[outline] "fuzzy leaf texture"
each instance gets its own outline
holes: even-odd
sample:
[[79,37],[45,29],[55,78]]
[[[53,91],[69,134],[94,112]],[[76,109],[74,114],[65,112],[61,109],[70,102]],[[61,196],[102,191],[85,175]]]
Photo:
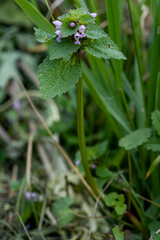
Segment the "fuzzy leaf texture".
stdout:
[[157,131],[157,132],[160,137],[160,111],[159,110],[155,110],[152,114],[152,122],[154,126]]
[[117,46],[109,37],[104,37],[106,38],[96,39],[94,40],[85,47],[85,50],[92,55],[98,58],[111,59],[109,58],[120,59],[126,59],[122,52],[120,52]]
[[53,31],[53,34],[50,34],[46,32],[39,28],[34,27],[35,32],[36,40],[41,43],[45,43],[56,37],[56,36]]
[[49,52],[50,60],[58,59],[67,57],[71,54],[75,52],[79,49],[79,45],[77,45],[70,39],[61,39],[61,42],[57,42],[56,39],[53,39],[53,40],[50,47],[49,48]]
[[69,23],[63,23],[61,28],[61,32],[64,38],[72,35],[76,33],[79,27],[78,23],[75,27],[76,28],[71,28]]
[[136,148],[141,145],[148,141],[148,139],[151,135],[151,129],[149,128],[142,128],[144,129],[139,129],[135,131],[134,131],[127,135],[119,141],[119,145],[120,147],[124,147],[126,151],[127,150],[130,150]]
[[77,8],[79,9],[71,10],[66,14],[63,15],[57,18],[61,21],[66,22],[76,21],[76,20],[81,18],[85,13],[86,15],[86,12],[84,8]]
[[103,31],[104,30],[100,28],[97,24],[93,23],[89,24],[88,23],[85,33],[88,38],[97,39],[107,37],[107,34]]
[[70,62],[62,60],[58,60],[50,61],[47,57],[39,67],[38,70],[38,74],[40,85],[40,91],[44,99],[48,98],[52,98],[58,95],[60,96],[64,93],[65,93],[75,85],[78,81],[81,76],[82,72],[81,71],[81,65],[77,64],[72,65]]

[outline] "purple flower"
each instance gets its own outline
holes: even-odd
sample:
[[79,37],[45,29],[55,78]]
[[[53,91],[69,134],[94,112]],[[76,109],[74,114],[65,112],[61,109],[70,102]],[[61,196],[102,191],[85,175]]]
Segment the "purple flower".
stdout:
[[76,39],[75,44],[80,44],[81,42],[80,43],[79,38],[81,38],[81,36],[77,31],[74,35],[75,41]]
[[81,25],[79,28],[79,32],[82,34],[84,34],[84,32],[86,28],[84,25]]
[[21,109],[21,104],[19,100],[15,100],[13,103],[13,108],[18,111],[22,110]]
[[26,192],[25,195],[27,200],[30,201],[31,199],[31,192]]
[[70,27],[74,28],[76,25],[74,22],[71,22],[70,25]]
[[92,169],[95,169],[96,167],[95,163],[94,165],[93,163],[91,166]]
[[86,34],[81,34],[81,38],[82,38],[86,37]]
[[26,192],[25,194],[27,201],[29,201],[34,200],[32,201],[37,202],[38,198],[37,200],[37,194],[33,192],[33,193],[30,192]]
[[63,36],[61,32],[61,30],[56,30],[55,32],[58,36],[58,38],[56,39],[59,43],[61,40],[62,37],[63,39]]
[[62,22],[58,20],[52,22],[54,23],[52,24],[56,25],[56,30],[59,29],[61,29]]
[[97,15],[97,13],[91,13],[90,15],[95,18]]
[[77,160],[75,163],[76,167],[77,166],[80,164],[80,160]]

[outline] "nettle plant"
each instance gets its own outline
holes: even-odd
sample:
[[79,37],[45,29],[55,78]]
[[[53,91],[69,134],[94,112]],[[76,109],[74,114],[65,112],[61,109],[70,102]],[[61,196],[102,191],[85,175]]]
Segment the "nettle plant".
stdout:
[[58,20],[53,21],[53,32],[52,35],[39,28],[35,28],[35,33],[37,41],[48,44],[49,55],[40,65],[38,71],[38,75],[41,93],[43,98],[53,98],[61,95],[65,93],[73,87],[77,82],[77,114],[78,130],[79,146],[81,154],[83,167],[88,181],[93,190],[97,193],[97,189],[93,179],[91,173],[87,158],[84,130],[83,103],[83,88],[82,73],[83,71],[81,61],[85,52],[90,54],[98,58],[111,59],[111,58],[118,59],[126,59],[122,52],[120,52],[117,46],[103,30],[95,23],[97,14],[95,13],[88,13],[84,8],[79,8],[75,10],[71,10],[66,14],[58,17]]

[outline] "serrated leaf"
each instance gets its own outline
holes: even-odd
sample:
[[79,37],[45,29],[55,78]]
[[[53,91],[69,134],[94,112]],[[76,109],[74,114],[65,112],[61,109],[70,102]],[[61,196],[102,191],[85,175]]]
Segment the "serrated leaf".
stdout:
[[53,31],[53,34],[50,34],[46,32],[39,28],[34,27],[36,39],[38,42],[43,43],[47,42],[52,39],[56,37],[56,36]]
[[160,154],[152,163],[146,175],[146,177],[147,179],[156,168],[160,162]]
[[127,205],[125,204],[119,203],[121,204],[119,204],[115,206],[115,210],[118,215],[124,215],[125,211],[126,213]]
[[119,145],[120,147],[124,147],[126,151],[127,150],[130,150],[134,148],[136,148],[141,145],[145,143],[151,135],[151,129],[149,128],[142,128],[144,129],[139,129],[135,131],[134,131],[127,135],[119,141]]
[[122,232],[121,234],[119,231],[119,227],[117,226],[112,229],[115,239],[116,240],[124,240],[124,233]]
[[160,111],[159,110],[155,110],[152,114],[152,122],[154,126],[157,131],[157,132],[160,137]]
[[115,206],[117,203],[118,194],[116,192],[112,192],[112,193],[107,194],[105,198],[105,203],[108,207]]
[[104,29],[101,29],[96,23],[92,23],[87,25],[85,33],[88,38],[97,39],[107,37],[107,34],[102,30]]
[[60,227],[65,227],[71,220],[72,222],[73,216],[73,215],[70,209],[67,209],[63,211],[61,216],[60,217],[58,221]]
[[143,146],[148,150],[152,150],[154,152],[160,152],[160,139],[155,137],[153,137],[148,140],[150,141]]
[[42,95],[43,98],[52,98],[56,96],[57,95],[61,95],[66,92],[74,86],[77,82],[81,76],[82,72],[81,70],[81,66],[79,64],[75,64],[73,65],[69,62],[62,60],[56,60],[50,61],[47,57],[39,67],[38,70],[38,75],[41,89],[40,91]]
[[94,40],[85,47],[85,50],[92,55],[98,58],[103,58],[108,59],[112,58],[119,59],[126,59],[122,52],[120,52],[116,44],[108,37],[105,38],[97,39]]
[[79,49],[79,45],[76,45],[72,39],[61,39],[61,42],[57,42],[56,39],[53,39],[52,43],[49,49],[49,53],[50,59],[51,60],[57,59],[64,58],[75,52]]
[[23,10],[29,17],[36,26],[45,31],[49,33],[52,33],[54,28],[50,22],[33,6],[29,1],[25,0],[21,1],[23,0],[15,0],[15,1]]
[[96,19],[94,18],[89,14],[87,14],[89,13],[85,14],[79,19],[79,23],[82,24],[88,24],[94,21]]
[[78,23],[75,27],[75,28],[70,27],[70,24],[68,23],[63,23],[61,27],[61,32],[64,38],[72,35],[76,33],[79,27]]
[[60,217],[65,210],[69,210],[68,209],[74,202],[72,198],[68,197],[63,197],[65,198],[60,198],[56,200],[57,201],[53,203],[53,213],[55,217]]
[[66,14],[62,15],[63,16],[58,17],[58,19],[64,22],[68,22],[75,21],[79,19],[85,14],[86,14],[86,10],[83,8],[77,8],[79,9],[71,10]]

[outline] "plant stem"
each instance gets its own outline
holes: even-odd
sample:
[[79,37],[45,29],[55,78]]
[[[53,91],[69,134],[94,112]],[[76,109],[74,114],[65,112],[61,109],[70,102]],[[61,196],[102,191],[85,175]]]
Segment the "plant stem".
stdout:
[[128,210],[130,211],[131,205],[131,201],[132,195],[131,197],[132,192],[131,194],[132,188],[132,173],[131,160],[130,153],[128,150],[128,158],[129,172],[129,193],[128,206]]
[[[97,196],[98,194],[98,190],[94,180],[91,173],[87,157],[86,143],[85,139],[84,122],[84,117],[83,100],[83,81],[81,76],[77,84],[77,119],[78,135],[79,145],[83,167],[86,175],[86,178],[93,191],[94,191]],[[78,54],[77,57],[77,63],[79,63],[80,65],[81,59],[80,54]]]

